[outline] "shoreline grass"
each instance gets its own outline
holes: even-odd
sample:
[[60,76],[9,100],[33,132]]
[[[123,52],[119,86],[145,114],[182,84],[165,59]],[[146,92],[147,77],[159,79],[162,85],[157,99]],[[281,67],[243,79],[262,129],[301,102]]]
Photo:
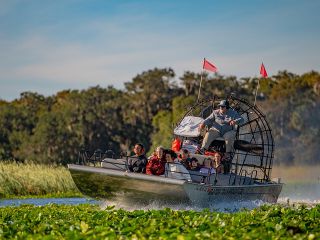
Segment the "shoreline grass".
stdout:
[[32,198],[41,197],[77,197],[82,196],[73,181],[69,171],[65,167],[34,164],[31,163],[25,164],[6,162],[0,162],[0,198],[15,198],[34,197]]

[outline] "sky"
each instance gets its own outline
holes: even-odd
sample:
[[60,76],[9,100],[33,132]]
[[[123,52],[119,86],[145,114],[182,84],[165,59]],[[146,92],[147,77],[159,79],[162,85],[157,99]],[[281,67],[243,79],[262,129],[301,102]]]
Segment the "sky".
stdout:
[[312,70],[320,71],[320,1],[316,0],[227,0],[223,1],[213,0],[192,0],[188,1],[176,0],[143,0],[139,1],[97,0],[88,1],[74,0],[0,0],[0,99],[11,101],[20,97],[20,92],[31,91],[48,96],[67,89],[86,89],[93,86],[105,87],[112,85],[119,89],[124,89],[124,82],[129,82],[138,74],[154,68],[172,68],[175,72],[177,82],[185,71],[201,72],[203,57],[216,65],[220,75],[243,77],[254,77],[259,75],[259,68],[262,60],[269,75],[285,70],[301,75]]

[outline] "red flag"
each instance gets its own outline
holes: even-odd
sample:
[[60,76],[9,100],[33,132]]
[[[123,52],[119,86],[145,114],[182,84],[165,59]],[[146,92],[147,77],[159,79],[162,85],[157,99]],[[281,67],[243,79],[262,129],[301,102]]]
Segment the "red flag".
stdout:
[[262,62],[260,69],[260,75],[261,73],[262,77],[266,78],[264,77],[268,77],[268,75],[263,63]]
[[205,69],[209,71],[216,72],[217,72],[217,70],[216,66],[215,66],[204,58],[203,67],[203,69]]

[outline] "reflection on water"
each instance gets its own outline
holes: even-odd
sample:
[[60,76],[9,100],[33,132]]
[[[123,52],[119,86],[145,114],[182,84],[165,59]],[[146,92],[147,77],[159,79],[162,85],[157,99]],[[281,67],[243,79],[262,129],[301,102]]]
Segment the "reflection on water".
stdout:
[[0,207],[9,206],[18,206],[24,204],[30,204],[38,206],[41,206],[49,204],[66,204],[70,205],[87,204],[98,204],[99,202],[95,200],[91,199],[83,198],[30,198],[28,199],[8,199],[0,200]]

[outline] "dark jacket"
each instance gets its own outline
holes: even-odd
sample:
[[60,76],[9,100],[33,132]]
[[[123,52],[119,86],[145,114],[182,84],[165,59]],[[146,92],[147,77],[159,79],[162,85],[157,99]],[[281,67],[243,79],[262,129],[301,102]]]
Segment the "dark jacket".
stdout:
[[146,171],[147,159],[145,155],[142,155],[138,156],[133,156],[128,159],[128,168],[130,172],[141,173],[145,173]]
[[194,171],[200,171],[201,167],[199,165],[195,167],[193,167],[191,166],[189,170]]
[[186,169],[190,169],[190,167],[191,159],[190,158],[184,159],[186,160],[179,159],[179,161]]

